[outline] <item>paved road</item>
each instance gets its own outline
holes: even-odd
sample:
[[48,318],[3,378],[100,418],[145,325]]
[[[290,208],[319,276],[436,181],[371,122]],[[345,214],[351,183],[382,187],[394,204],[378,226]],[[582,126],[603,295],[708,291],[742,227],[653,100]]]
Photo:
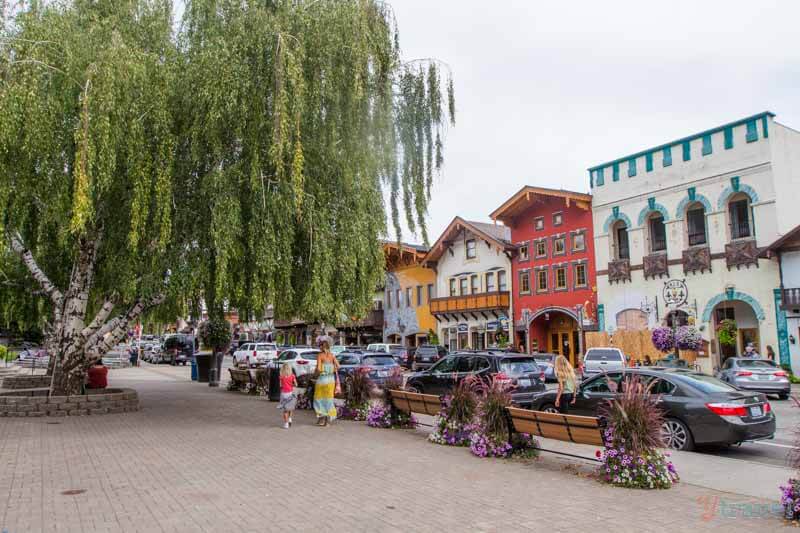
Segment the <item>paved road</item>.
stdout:
[[[113,385],[134,387],[140,392],[142,411],[123,415],[69,418],[58,420],[0,418],[0,528],[12,533],[34,531],[311,531],[585,531],[613,523],[613,531],[733,531],[774,530],[783,525],[775,516],[759,511],[774,503],[682,483],[668,491],[631,491],[608,487],[588,478],[586,467],[549,455],[531,463],[476,459],[466,450],[432,445],[420,431],[375,430],[361,423],[339,422],[326,429],[314,428],[312,412],[298,412],[292,430],[282,430],[275,404],[265,399],[188,382],[188,368],[146,367],[111,371]],[[564,508],[581,512],[559,512]]]

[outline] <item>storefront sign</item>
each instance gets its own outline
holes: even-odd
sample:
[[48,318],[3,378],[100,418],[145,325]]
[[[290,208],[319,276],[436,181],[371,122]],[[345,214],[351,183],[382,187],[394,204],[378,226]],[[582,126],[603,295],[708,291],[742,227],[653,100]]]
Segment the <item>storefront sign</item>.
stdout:
[[486,331],[492,332],[497,331],[497,330],[499,326],[499,321],[491,321],[486,323]]
[[504,317],[499,322],[500,326],[503,330],[508,331],[509,327],[509,319]]
[[458,325],[458,331],[462,333],[464,333],[468,332],[468,325],[463,323]]
[[688,298],[688,288],[684,280],[673,279],[665,282],[663,292],[663,297],[666,304],[671,307],[677,307],[686,303]]

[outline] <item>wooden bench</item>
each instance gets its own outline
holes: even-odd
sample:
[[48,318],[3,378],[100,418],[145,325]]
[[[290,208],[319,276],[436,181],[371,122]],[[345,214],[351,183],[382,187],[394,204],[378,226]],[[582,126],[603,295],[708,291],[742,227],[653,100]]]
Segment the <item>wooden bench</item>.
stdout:
[[248,370],[229,368],[230,378],[230,382],[228,386],[228,390],[235,391],[245,391],[251,394],[257,394],[266,389],[263,386],[264,380],[254,378],[252,373]]
[[[433,416],[438,416],[442,408],[442,401],[439,396],[409,392],[392,389],[388,391],[389,396],[393,407],[410,415],[413,413],[423,414]],[[430,426],[429,424],[425,424],[417,423],[420,425]]]
[[[512,407],[508,407],[509,425],[509,432],[525,433],[545,438],[581,444],[604,446],[603,434],[604,426],[600,418],[584,416],[544,412]],[[540,450],[585,459],[598,460],[595,458],[589,458],[552,450]]]

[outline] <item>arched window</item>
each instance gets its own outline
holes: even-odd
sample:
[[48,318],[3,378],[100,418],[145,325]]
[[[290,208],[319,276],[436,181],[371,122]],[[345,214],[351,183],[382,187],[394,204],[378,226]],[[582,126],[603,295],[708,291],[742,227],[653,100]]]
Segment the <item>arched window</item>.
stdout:
[[731,196],[728,202],[728,211],[731,240],[738,239],[750,238],[754,237],[752,214],[750,198],[742,192]]
[[666,239],[666,232],[663,215],[659,212],[653,212],[648,216],[647,223],[650,251],[650,253],[654,253],[666,251],[667,246]]
[[705,209],[702,203],[695,202],[688,205],[686,211],[686,227],[689,246],[699,246],[707,244],[707,233],[706,226]]
[[617,220],[612,227],[613,247],[613,257],[618,260],[629,259],[630,255],[628,232],[628,228],[625,222],[621,220]]

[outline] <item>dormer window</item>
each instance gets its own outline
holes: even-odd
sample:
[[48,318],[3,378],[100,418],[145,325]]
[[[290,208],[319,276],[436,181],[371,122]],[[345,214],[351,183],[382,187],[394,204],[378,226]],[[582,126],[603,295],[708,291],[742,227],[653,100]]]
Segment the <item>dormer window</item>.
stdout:
[[475,239],[466,240],[466,247],[465,245],[466,253],[466,259],[475,259],[477,255],[477,247]]

